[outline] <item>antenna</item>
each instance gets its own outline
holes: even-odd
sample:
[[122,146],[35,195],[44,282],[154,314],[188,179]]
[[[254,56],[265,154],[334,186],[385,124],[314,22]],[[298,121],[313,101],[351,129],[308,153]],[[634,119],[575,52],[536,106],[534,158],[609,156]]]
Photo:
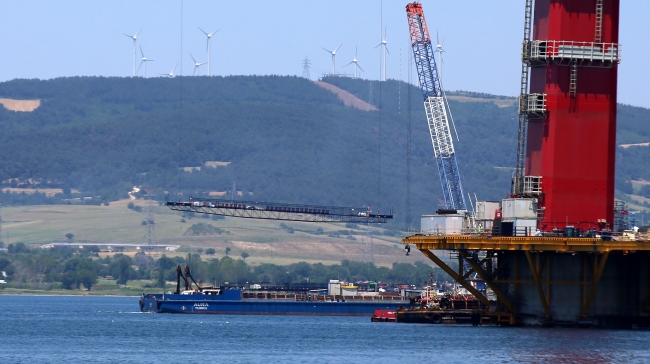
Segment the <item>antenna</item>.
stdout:
[[332,74],[333,76],[336,75],[335,68],[335,59],[336,53],[341,46],[342,46],[342,42],[334,51],[331,51],[323,47],[321,48],[323,49],[332,55]]
[[133,39],[134,52],[133,67],[133,77],[137,76],[136,75],[136,53],[137,55],[136,49],[136,45],[137,37],[141,31],[143,29],[142,28],[134,35],[129,35],[125,33],[122,33],[126,36],[132,39]]
[[154,60],[146,58],[143,53],[141,46],[140,47],[142,58],[140,65],[138,68],[138,73],[139,71],[139,69],[142,67],[143,63],[145,67],[144,70],[144,78],[146,78],[146,71],[147,67],[146,63]]
[[211,33],[208,33],[199,27],[199,30],[205,34],[207,38],[206,52],[208,53],[208,76],[212,75],[211,74],[210,67],[211,69],[211,59],[210,44],[210,40],[213,35],[219,31],[220,30],[217,30]]
[[307,56],[304,58],[302,66],[303,66],[303,72],[302,77],[305,78],[310,79],[310,73],[311,63]]
[[345,67],[351,64],[353,64],[355,65],[354,74],[354,78],[357,78],[357,68],[363,72],[363,69],[359,66],[357,58],[357,48],[359,47],[355,47],[355,55],[352,61],[344,66]]
[[193,75],[195,75],[195,73],[198,75],[200,75],[200,66],[201,66],[207,63],[207,62],[200,63],[196,61],[194,57],[193,57],[191,53],[190,54],[191,58],[193,59],[194,63],[195,66],[193,71]]

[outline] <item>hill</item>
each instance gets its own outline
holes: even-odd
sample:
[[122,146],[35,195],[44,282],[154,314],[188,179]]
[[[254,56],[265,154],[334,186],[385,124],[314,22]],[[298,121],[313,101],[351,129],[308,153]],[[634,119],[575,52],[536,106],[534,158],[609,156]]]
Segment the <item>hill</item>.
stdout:
[[[434,212],[441,194],[419,90],[404,83],[392,80],[384,83],[346,78],[327,78],[323,80],[374,106],[379,110],[361,110],[348,106],[334,93],[302,78],[273,76],[230,76],[226,77],[131,78],[74,77],[49,80],[16,80],[0,83],[0,98],[12,100],[39,100],[40,104],[30,112],[12,111],[0,106],[0,180],[3,190],[2,200],[9,205],[69,203],[97,204],[124,199],[135,187],[158,188],[157,198],[230,195],[234,185],[241,199],[295,203],[369,206],[383,211],[394,207],[396,219],[387,228],[405,230],[407,163],[406,143],[409,111],[411,115],[410,208],[412,226],[419,226],[419,214]],[[457,155],[466,192],[476,193],[479,199],[498,200],[508,193],[515,159],[517,114],[511,98],[467,92],[451,93],[450,104],[458,132]],[[645,193],[643,181],[650,181],[650,147],[634,146],[617,150],[617,197],[633,200]],[[620,105],[618,131],[619,145],[649,142],[647,123],[650,118],[650,110]],[[649,200],[637,200],[637,207],[649,206]],[[44,193],[33,193],[37,187]]]

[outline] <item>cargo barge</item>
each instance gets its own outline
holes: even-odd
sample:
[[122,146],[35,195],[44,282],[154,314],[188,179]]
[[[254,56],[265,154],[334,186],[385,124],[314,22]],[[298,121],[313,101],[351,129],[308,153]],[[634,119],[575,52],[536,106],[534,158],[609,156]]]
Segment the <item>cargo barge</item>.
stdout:
[[[319,290],[303,293],[267,292],[230,287],[200,287],[192,278],[188,267],[186,267],[184,277],[178,265],[178,279],[176,292],[159,294],[143,294],[139,302],[141,312],[164,313],[205,314],[247,314],[270,315],[355,316],[371,316],[376,309],[395,310],[401,306],[408,305],[409,301],[398,295],[367,294],[353,294],[349,291],[351,287],[347,287],[337,280],[330,281],[328,290]],[[184,291],[180,292],[180,283],[181,277],[185,282],[186,286]],[[190,280],[196,285],[193,289],[190,284]]]

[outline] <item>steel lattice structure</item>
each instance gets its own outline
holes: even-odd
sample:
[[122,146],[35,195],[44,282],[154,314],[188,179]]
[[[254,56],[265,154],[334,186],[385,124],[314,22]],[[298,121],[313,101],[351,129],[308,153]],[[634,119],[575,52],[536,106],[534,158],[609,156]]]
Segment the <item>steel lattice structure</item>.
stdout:
[[446,208],[461,210],[466,210],[463,190],[445,105],[443,92],[434,56],[434,51],[421,4],[414,2],[406,6],[409,31],[418,77],[419,84],[423,94],[425,110],[435,157],[442,187]]
[[191,199],[190,202],[167,202],[166,204],[171,210],[245,218],[311,222],[342,222],[365,223],[384,223],[393,218],[392,211],[388,214],[373,213],[364,207],[355,208],[351,207],[342,207],[307,205],[299,205],[246,201],[203,199]]

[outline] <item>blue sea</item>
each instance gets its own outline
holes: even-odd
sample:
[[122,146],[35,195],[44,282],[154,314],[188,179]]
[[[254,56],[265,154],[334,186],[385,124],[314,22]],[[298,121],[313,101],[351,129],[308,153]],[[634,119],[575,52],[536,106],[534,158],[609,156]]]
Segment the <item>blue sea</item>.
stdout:
[[0,363],[75,363],[79,362],[128,363],[407,363],[434,362],[451,363],[480,362],[493,363],[650,362],[650,330],[619,330],[476,327],[460,325],[444,325],[371,323],[369,317],[328,317],[152,314],[138,312],[138,297],[78,297],[0,296]]

